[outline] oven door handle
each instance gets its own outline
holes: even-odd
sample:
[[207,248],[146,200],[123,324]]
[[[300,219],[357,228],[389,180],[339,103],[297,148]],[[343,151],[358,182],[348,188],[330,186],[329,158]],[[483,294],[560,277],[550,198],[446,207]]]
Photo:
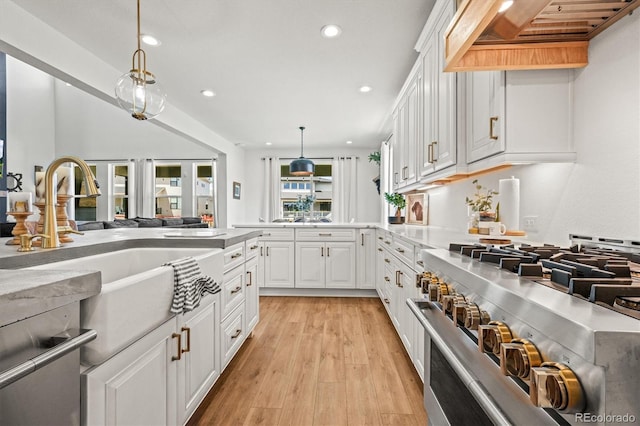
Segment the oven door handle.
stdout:
[[[0,372],[0,389],[1,389],[47,365],[71,352],[96,338],[98,333],[94,330],[86,329],[74,330],[80,334],[73,338],[57,336],[51,338],[55,345],[45,352],[30,359],[7,370]],[[61,343],[55,344],[58,340]]]

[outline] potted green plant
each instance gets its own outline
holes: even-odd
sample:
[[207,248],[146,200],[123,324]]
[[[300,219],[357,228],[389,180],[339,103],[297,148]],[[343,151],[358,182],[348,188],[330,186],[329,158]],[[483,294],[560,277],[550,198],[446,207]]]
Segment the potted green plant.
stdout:
[[385,192],[385,198],[388,203],[396,207],[396,212],[395,216],[389,216],[388,219],[389,224],[403,224],[405,219],[402,215],[402,211],[406,206],[406,201],[403,195],[398,193],[389,193]]
[[[368,157],[369,162],[374,162],[379,166],[380,166],[381,160],[381,152],[379,151],[375,151],[371,153],[370,153]],[[376,189],[377,187],[378,194],[380,194],[380,175],[378,174],[374,179],[373,177],[373,181],[376,185]]]
[[483,187],[477,179],[472,181],[475,186],[475,192],[473,197],[466,197],[465,201],[471,210],[473,216],[472,223],[472,228],[477,228],[477,221],[494,221],[498,220],[496,212],[492,210],[493,197],[499,194],[492,189]]

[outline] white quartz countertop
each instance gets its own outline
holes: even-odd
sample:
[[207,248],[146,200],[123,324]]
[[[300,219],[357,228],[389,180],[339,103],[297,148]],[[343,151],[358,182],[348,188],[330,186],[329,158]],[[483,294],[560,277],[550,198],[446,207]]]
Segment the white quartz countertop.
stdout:
[[323,222],[259,222],[261,223],[237,224],[232,225],[235,228],[249,228],[256,229],[279,228],[358,228],[356,229],[365,228],[376,228],[380,226],[378,223],[345,223]]

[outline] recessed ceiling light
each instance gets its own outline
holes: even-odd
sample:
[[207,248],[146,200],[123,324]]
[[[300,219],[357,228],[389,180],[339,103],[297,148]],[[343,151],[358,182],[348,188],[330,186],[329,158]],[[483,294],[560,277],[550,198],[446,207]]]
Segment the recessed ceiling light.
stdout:
[[272,142],[267,142],[265,143],[267,146],[271,146],[272,144]]
[[346,144],[350,144],[354,143],[350,140],[346,141]]
[[513,0],[505,0],[500,7],[498,12],[500,13],[505,11],[513,5]]
[[215,96],[215,92],[212,92],[214,91],[207,89],[201,90],[201,94],[206,97],[211,97]]
[[141,37],[142,42],[150,46],[158,46],[161,44],[159,40],[153,36],[148,34],[142,34]]
[[366,86],[361,86],[359,89],[359,91],[363,93],[367,93],[371,91],[373,89],[369,86],[368,86],[364,85]]
[[67,87],[71,87],[73,85],[69,83],[65,83],[65,84]]
[[340,27],[334,24],[330,24],[323,27],[322,26],[321,32],[322,36],[326,38],[334,38],[340,35],[342,31]]

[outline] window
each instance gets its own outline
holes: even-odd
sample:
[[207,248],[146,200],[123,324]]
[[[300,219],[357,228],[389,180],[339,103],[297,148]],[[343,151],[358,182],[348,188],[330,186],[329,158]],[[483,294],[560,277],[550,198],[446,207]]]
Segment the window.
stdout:
[[113,206],[114,210],[113,214],[115,219],[124,219],[129,217],[129,165],[113,165]]
[[156,163],[155,168],[155,213],[156,217],[178,217],[182,216],[182,204],[181,200],[182,194],[182,168],[180,163],[163,163],[165,164]]
[[214,209],[215,205],[214,200],[214,166],[210,161],[209,163],[197,164],[195,165],[196,171],[195,188],[196,208],[197,215],[201,217],[203,221],[208,222],[210,227],[215,225],[214,218]]
[[[289,174],[289,168],[288,164],[281,166],[281,185],[280,200],[284,219],[295,220],[303,216],[318,219],[325,217],[331,213],[332,197],[332,168],[331,164],[316,164],[314,176],[305,177],[293,176]],[[314,197],[311,204],[305,202],[308,196]],[[308,211],[303,210],[308,206]]]
[[[91,198],[86,196],[87,193],[81,169],[74,164],[73,170],[74,180],[74,193],[76,196],[74,199],[74,216],[76,221],[97,221],[97,201],[99,197]],[[97,166],[94,164],[88,164],[95,177],[97,174]]]

